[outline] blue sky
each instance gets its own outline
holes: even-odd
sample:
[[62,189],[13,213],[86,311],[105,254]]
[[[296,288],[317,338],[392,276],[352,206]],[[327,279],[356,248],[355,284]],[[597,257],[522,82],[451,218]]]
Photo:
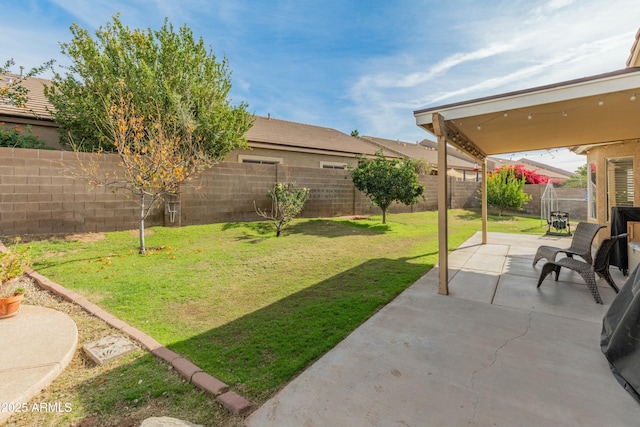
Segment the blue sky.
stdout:
[[[92,32],[119,11],[123,22],[133,28],[159,28],[166,16],[176,28],[186,23],[218,57],[227,56],[232,73],[233,102],[246,101],[252,113],[288,120],[334,128],[346,133],[358,128],[360,134],[412,142],[433,137],[416,126],[413,111],[425,106],[443,104],[582,77],[624,68],[636,32],[640,27],[640,1],[634,0],[446,0],[353,1],[349,0],[252,0],[1,0],[0,5],[0,59],[13,58],[17,64],[29,68],[52,58],[61,66],[69,62],[60,54],[59,43],[71,40],[69,26],[75,22]],[[525,157],[573,171],[586,159],[563,150],[528,153]],[[526,155],[513,154],[514,160]]]

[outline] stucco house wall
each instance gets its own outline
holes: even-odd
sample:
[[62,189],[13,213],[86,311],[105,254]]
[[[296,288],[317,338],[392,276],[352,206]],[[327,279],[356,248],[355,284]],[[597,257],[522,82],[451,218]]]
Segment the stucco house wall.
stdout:
[[590,147],[586,152],[588,165],[595,164],[596,172],[596,191],[595,195],[596,203],[596,217],[591,216],[590,221],[610,225],[610,212],[607,216],[607,203],[606,205],[607,191],[606,164],[608,159],[613,159],[630,157],[633,158],[634,186],[634,206],[640,206],[640,140],[632,140],[619,143]]
[[342,155],[336,155],[317,153],[308,153],[297,151],[281,150],[261,148],[251,148],[247,150],[234,150],[225,158],[225,162],[233,162],[242,163],[242,159],[252,158],[261,159],[279,159],[281,164],[312,168],[321,168],[324,164],[337,166],[346,164],[353,165],[357,164],[357,159],[354,154],[350,156]]

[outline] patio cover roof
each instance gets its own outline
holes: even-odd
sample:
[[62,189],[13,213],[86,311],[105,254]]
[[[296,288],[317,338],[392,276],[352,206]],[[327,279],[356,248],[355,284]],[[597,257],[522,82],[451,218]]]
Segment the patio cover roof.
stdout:
[[[446,171],[446,145],[451,145],[482,161],[482,173],[486,174],[486,157],[492,155],[555,148],[584,146],[640,139],[640,90],[640,67],[631,67],[604,74],[513,92],[440,106],[426,108],[415,111],[416,124],[436,136],[438,140],[439,166]],[[439,293],[448,295],[448,223],[446,206],[447,182],[446,175],[442,173],[439,177],[438,190],[439,224]],[[487,244],[487,228],[486,179],[482,179],[482,242]]]
[[447,142],[481,159],[489,155],[605,143],[640,138],[640,67],[631,67],[609,73],[508,93],[451,104],[421,109],[414,112],[417,125],[434,134],[433,114],[438,113],[443,117],[451,134],[459,133],[459,142],[454,138],[449,137]]

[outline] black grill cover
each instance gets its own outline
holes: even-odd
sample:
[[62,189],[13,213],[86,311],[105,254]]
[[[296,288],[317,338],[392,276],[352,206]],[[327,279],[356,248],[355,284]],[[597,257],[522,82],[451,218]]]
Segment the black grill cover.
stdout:
[[603,326],[601,334],[601,348],[609,362],[612,372],[621,385],[640,403],[640,272],[640,264],[631,274],[612,303],[603,320]]

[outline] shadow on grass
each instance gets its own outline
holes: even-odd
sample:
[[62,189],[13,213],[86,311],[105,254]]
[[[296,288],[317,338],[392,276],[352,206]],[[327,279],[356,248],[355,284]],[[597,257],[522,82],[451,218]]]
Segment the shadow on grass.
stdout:
[[283,234],[304,234],[330,238],[341,237],[352,235],[379,235],[389,231],[390,227],[387,225],[367,219],[358,220],[338,219],[329,220],[317,219],[309,219],[309,220],[291,225],[283,230]]
[[186,357],[207,372],[231,386],[237,392],[243,394],[255,402],[263,401],[313,362],[332,348],[367,319],[392,300],[433,266],[433,261],[427,258],[430,254],[424,254],[413,259],[424,258],[421,262],[410,262],[407,258],[396,260],[383,258],[371,260],[300,291],[224,325],[184,341],[171,345],[172,350]]
[[224,231],[232,229],[247,229],[259,235],[265,235],[273,232],[274,228],[270,222],[266,221],[249,221],[247,222],[231,222],[225,223],[222,229]]
[[255,221],[251,222],[239,222],[225,223],[222,229],[224,231],[234,229],[243,229],[242,234],[236,238],[236,240],[254,244],[259,243],[271,237],[275,231],[273,224],[267,221]]
[[81,258],[62,261],[51,259],[38,260],[33,263],[33,269],[39,272],[42,271],[46,271],[48,268],[55,267],[67,264],[80,263],[98,261],[108,256],[95,256],[93,257]]

